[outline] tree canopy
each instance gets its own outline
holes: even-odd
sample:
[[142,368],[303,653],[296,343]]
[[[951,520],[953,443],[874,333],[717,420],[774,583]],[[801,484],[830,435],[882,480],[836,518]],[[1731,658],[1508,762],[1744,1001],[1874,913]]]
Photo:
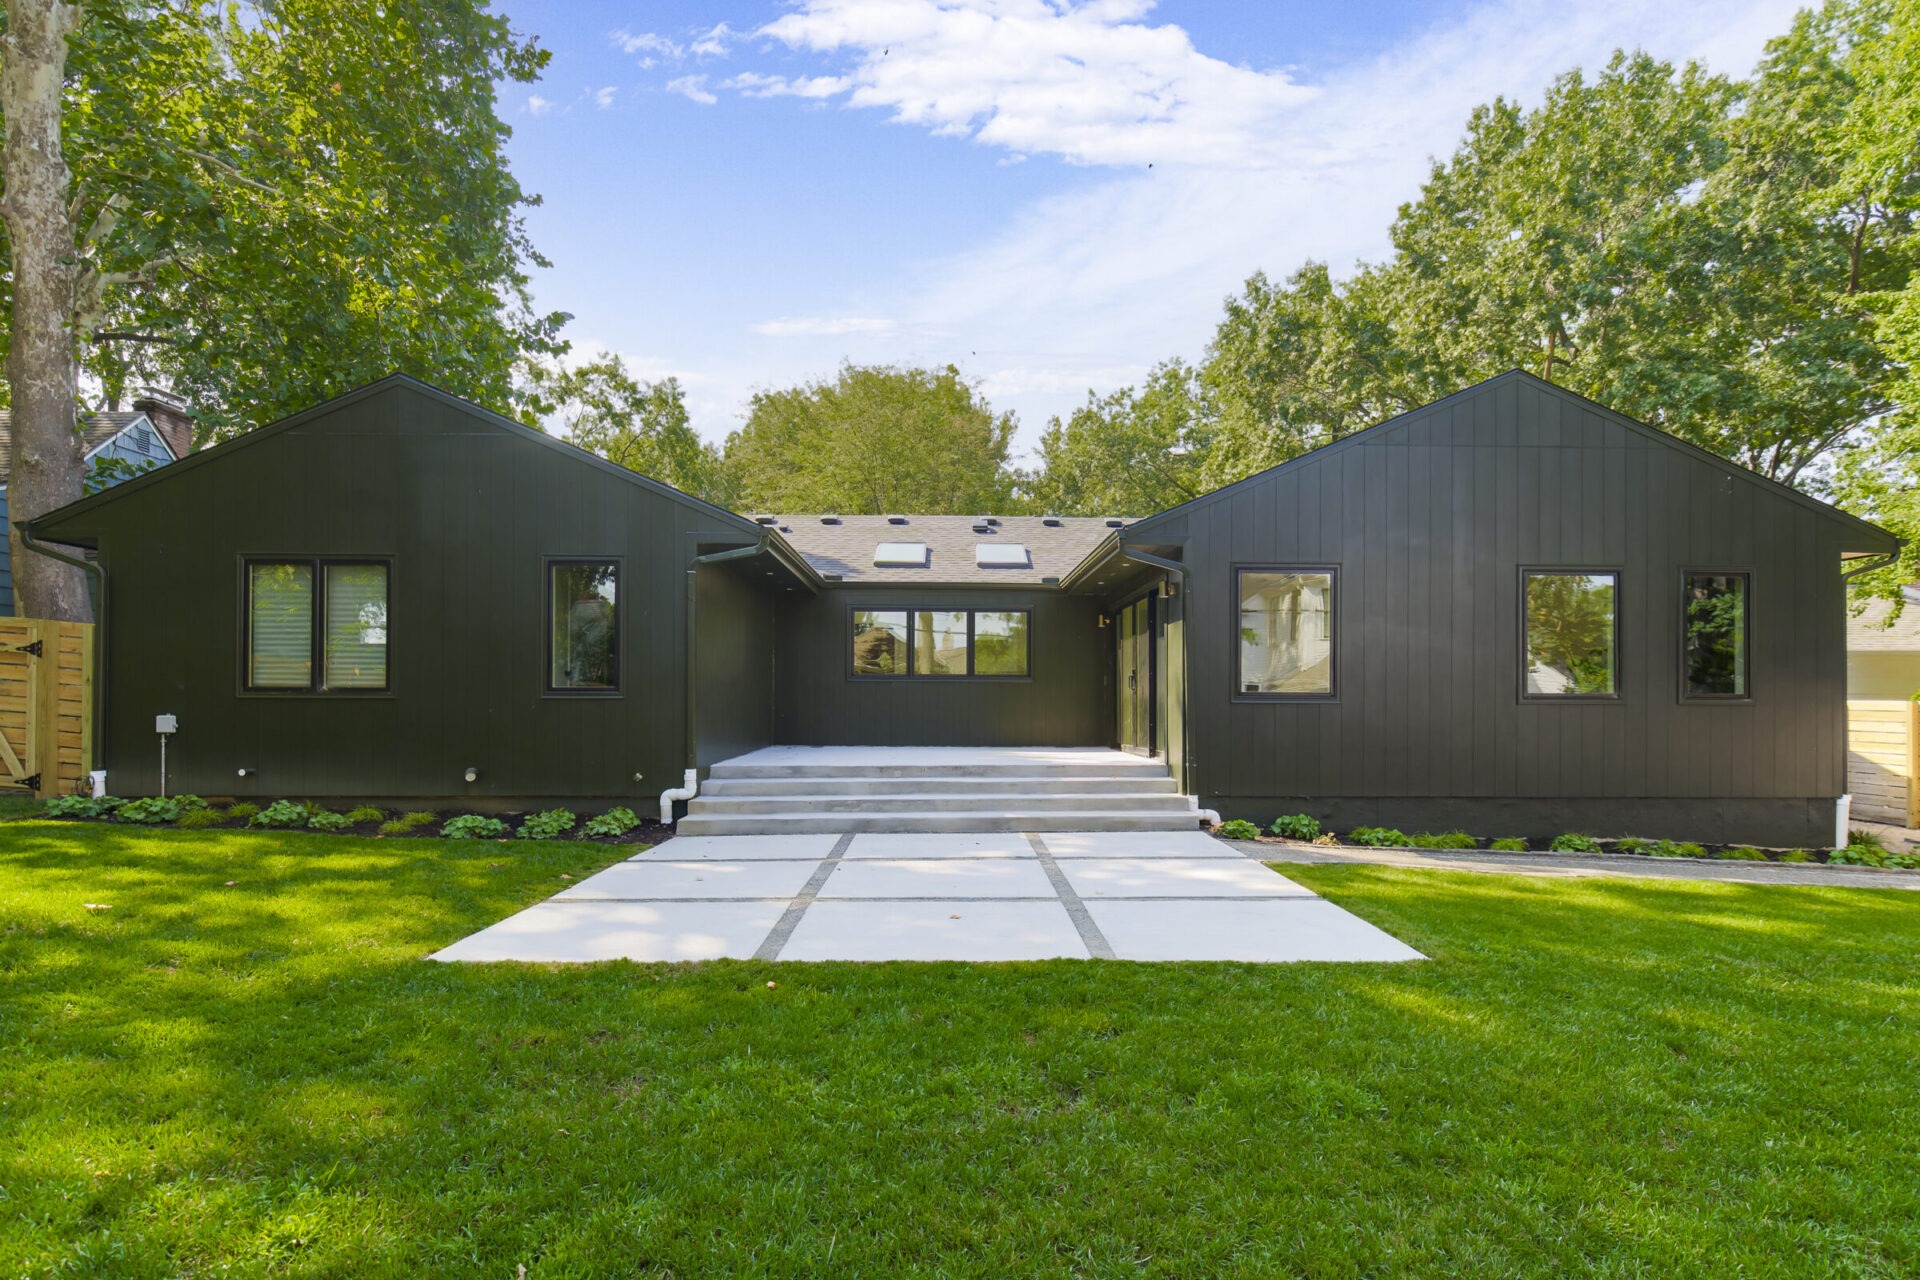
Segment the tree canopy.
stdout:
[[746,510],[788,512],[978,514],[1004,512],[1013,507],[1015,476],[1007,464],[1014,420],[1011,414],[998,414],[952,365],[939,370],[845,364],[834,379],[754,394],[745,423],[725,442],[726,483]]
[[546,366],[534,374],[540,395],[551,407],[549,425],[558,425],[569,441],[617,464],[718,504],[727,505],[734,501],[716,449],[705,443],[691,427],[681,385],[672,377],[649,383],[632,375],[619,355],[605,355],[570,367]]

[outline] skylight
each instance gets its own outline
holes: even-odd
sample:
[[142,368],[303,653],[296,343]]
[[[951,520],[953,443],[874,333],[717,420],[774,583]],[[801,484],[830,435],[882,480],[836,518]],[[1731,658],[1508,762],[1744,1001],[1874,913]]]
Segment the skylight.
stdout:
[[928,562],[928,545],[920,542],[883,542],[876,546],[873,562],[875,566],[888,567],[926,567]]
[[976,543],[976,566],[983,568],[1029,568],[1031,563],[1028,550],[1024,545],[1016,543]]

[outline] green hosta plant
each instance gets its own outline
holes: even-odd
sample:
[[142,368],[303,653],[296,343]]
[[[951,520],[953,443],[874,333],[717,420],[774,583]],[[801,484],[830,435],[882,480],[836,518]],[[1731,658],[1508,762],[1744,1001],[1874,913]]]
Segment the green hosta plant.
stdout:
[[52,798],[44,803],[43,813],[52,817],[102,818],[111,814],[125,802],[117,798],[71,795]]
[[205,809],[207,804],[196,795],[184,795],[176,797],[149,797],[126,802],[119,807],[115,815],[119,821],[149,825],[176,823],[183,814]]
[[505,822],[485,815],[465,814],[451,819],[443,825],[440,835],[444,838],[455,839],[497,839],[505,836],[509,829]]
[[1886,855],[1885,865],[1892,868],[1911,870],[1920,870],[1920,855],[1913,852],[1895,852]]
[[614,838],[623,835],[639,825],[639,818],[629,807],[617,806],[588,820],[581,828],[581,834],[587,837],[602,838]]
[[1827,859],[1828,865],[1843,865],[1880,867],[1887,865],[1887,855],[1882,848],[1862,843],[1855,843],[1831,852]]
[[1529,852],[1529,845],[1525,839],[1516,837],[1493,839],[1488,848],[1493,851],[1514,852]]
[[353,824],[349,816],[322,808],[314,811],[308,819],[307,825],[310,829],[325,832],[336,832],[347,829]]
[[1270,828],[1271,834],[1288,839],[1310,843],[1320,833],[1321,827],[1317,820],[1306,814],[1293,814],[1277,816]]
[[1242,819],[1233,819],[1222,822],[1214,828],[1214,834],[1224,839],[1237,840],[1252,840],[1258,838],[1259,830],[1255,823]]
[[558,808],[529,815],[524,820],[517,834],[520,839],[555,839],[573,828],[577,821],[576,815],[568,809]]
[[1596,853],[1601,851],[1601,845],[1595,838],[1579,833],[1565,833],[1554,838],[1548,847],[1554,852]]
[[1355,827],[1346,835],[1347,842],[1351,844],[1372,847],[1405,847],[1408,843],[1408,837],[1397,828]]
[[273,802],[250,818],[249,825],[264,828],[292,828],[306,826],[314,812],[313,807],[305,803],[282,799]]

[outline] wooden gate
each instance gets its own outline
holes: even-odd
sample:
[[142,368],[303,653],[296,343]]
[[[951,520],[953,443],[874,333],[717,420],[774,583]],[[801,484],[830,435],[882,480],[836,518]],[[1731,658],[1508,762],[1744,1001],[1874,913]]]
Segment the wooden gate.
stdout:
[[1848,705],[1848,789],[1852,796],[1852,815],[1862,819],[1912,828],[1920,825],[1920,785],[1916,785],[1916,775],[1920,773],[1920,704],[1907,700],[1849,700]]
[[93,625],[0,617],[0,791],[28,791],[46,798],[85,790],[93,752]]

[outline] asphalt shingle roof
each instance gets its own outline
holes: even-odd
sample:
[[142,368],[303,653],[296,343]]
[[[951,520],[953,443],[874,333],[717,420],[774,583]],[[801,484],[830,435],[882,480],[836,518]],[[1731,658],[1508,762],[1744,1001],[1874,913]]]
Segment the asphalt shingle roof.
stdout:
[[1885,623],[1892,606],[1889,600],[1872,598],[1858,615],[1850,613],[1847,622],[1847,649],[1851,651],[1920,651],[1920,602],[1908,600],[1900,618],[1889,627]]
[[[135,422],[147,416],[137,411],[102,412],[83,415],[84,431],[83,452],[89,453]],[[0,410],[0,483],[4,483],[10,472],[12,447],[10,410]]]
[[[1038,585],[1046,578],[1062,578],[1104,538],[1115,531],[1106,518],[1078,517],[1002,516],[985,532],[975,531],[986,517],[907,515],[903,524],[893,524],[885,515],[851,515],[834,518],[813,514],[773,516],[772,528],[820,574],[850,582],[885,584],[977,584]],[[881,542],[919,542],[929,546],[927,567],[875,566],[874,551]],[[977,544],[1023,544],[1030,553],[1030,566],[1017,568],[980,568],[976,563]]]

